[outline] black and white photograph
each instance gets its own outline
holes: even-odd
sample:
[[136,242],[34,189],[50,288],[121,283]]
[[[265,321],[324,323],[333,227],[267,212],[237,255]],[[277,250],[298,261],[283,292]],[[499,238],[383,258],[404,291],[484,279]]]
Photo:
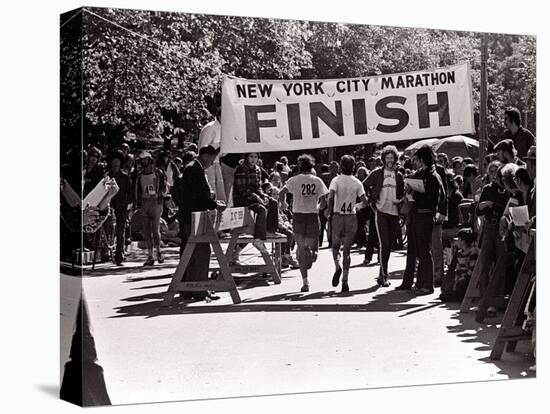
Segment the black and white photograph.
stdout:
[[155,402],[527,378],[536,378],[536,160],[537,156],[536,37],[530,34],[479,32],[108,8],[83,7],[60,15],[61,353],[60,357],[61,399],[85,406]]
[[310,3],[233,1],[95,0],[87,3],[65,0],[52,4],[24,1],[6,6],[2,29],[3,59],[4,215],[3,306],[4,404],[9,412],[73,412],[83,407],[139,412],[342,412],[346,411],[421,412],[541,412],[546,394],[546,280],[535,278],[545,267],[546,214],[537,220],[537,210],[545,208],[545,170],[547,30],[543,6],[532,1],[453,2],[419,1]]

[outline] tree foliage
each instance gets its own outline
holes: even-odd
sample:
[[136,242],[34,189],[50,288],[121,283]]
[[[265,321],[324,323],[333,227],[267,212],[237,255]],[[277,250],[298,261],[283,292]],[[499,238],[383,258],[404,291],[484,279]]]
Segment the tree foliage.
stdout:
[[[91,142],[99,139],[119,141],[128,131],[148,141],[170,137],[175,128],[182,128],[189,139],[195,139],[200,129],[212,116],[207,109],[205,98],[219,90],[223,74],[260,79],[331,78],[384,74],[427,69],[469,61],[471,65],[474,107],[479,109],[480,69],[480,33],[317,22],[291,21],[240,17],[93,8],[83,13],[82,65],[85,132]],[[488,112],[490,137],[498,137],[502,131],[502,111],[507,106],[515,106],[529,115],[527,126],[535,133],[536,59],[536,45],[534,37],[490,34],[488,73]]]

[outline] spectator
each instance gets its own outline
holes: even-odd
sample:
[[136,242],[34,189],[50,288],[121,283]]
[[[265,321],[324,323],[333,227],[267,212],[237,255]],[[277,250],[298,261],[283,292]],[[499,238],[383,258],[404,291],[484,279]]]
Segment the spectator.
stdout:
[[[485,186],[481,193],[479,202],[476,208],[477,216],[484,216],[481,239],[481,249],[480,254],[481,266],[479,284],[480,292],[483,297],[492,276],[491,269],[494,264],[501,263],[498,271],[505,271],[507,265],[506,254],[503,241],[499,234],[499,223],[505,208],[508,202],[510,195],[505,189],[502,182],[502,164],[498,161],[492,161],[488,167],[488,173],[491,183]],[[489,313],[496,313],[496,309],[492,308]]]
[[424,188],[423,192],[414,190],[407,185],[406,191],[411,195],[414,201],[411,211],[410,225],[408,233],[407,265],[403,277],[402,284],[395,289],[402,290],[412,289],[416,261],[418,257],[418,266],[416,282],[416,294],[421,295],[431,294],[434,290],[434,279],[433,260],[431,250],[431,244],[434,220],[440,199],[440,193],[444,189],[440,178],[435,169],[432,149],[425,144],[415,152],[414,159],[417,170],[410,178],[422,180]]
[[104,175],[104,168],[100,162],[102,155],[101,151],[97,147],[91,146],[87,152],[87,162],[85,170],[84,177],[83,198],[91,191],[93,190],[102,179]]
[[283,185],[282,182],[281,175],[277,172],[272,172],[269,177],[269,181],[272,186],[278,189],[281,189]]
[[464,181],[464,186],[463,195],[465,199],[474,199],[476,194],[478,194],[478,191],[481,191],[481,177],[478,177],[478,170],[476,166],[472,164],[469,164],[464,167],[463,175]]
[[396,146],[386,146],[382,151],[381,158],[385,165],[372,171],[363,183],[365,190],[374,213],[381,259],[380,262],[380,270],[377,281],[380,286],[389,287],[390,283],[388,279],[388,263],[392,245],[399,229],[399,213],[398,206],[402,201],[404,194],[404,181],[403,177],[400,173],[395,171],[395,165],[398,156]]
[[448,185],[448,216],[446,221],[442,225],[442,243],[445,248],[450,246],[449,241],[455,237],[460,223],[460,219],[459,206],[463,199],[463,196],[460,191],[456,179],[452,179]]
[[130,178],[126,172],[121,168],[124,160],[124,156],[123,152],[119,150],[112,154],[110,158],[110,167],[109,176],[115,180],[119,188],[118,193],[111,199],[111,207],[113,208],[115,217],[115,233],[116,243],[114,261],[117,266],[121,266],[124,258],[124,253],[125,239],[124,235],[126,226],[128,211],[128,207],[133,198],[133,189]]
[[532,133],[521,125],[521,112],[516,108],[510,107],[505,110],[504,115],[504,123],[506,130],[502,138],[504,140],[511,140],[517,152],[518,157],[523,158],[525,157],[529,148],[535,144],[535,138]]
[[148,258],[144,265],[148,266],[152,266],[155,262],[152,249],[156,247],[158,263],[164,263],[164,258],[160,246],[160,220],[162,213],[163,200],[167,193],[166,176],[162,170],[153,166],[153,157],[149,152],[143,151],[139,156],[142,167],[142,171],[137,176],[135,187],[135,194],[136,206],[140,209],[144,227],[144,236],[148,252]]
[[[215,119],[205,125],[202,129],[199,136],[198,147],[202,148],[209,145],[216,149],[220,149],[221,143],[221,109],[219,109],[216,114]],[[218,155],[213,164],[206,171],[208,181],[213,190],[215,191],[217,200],[224,201],[227,199],[226,197],[219,155]]]
[[[367,236],[366,227],[369,215],[370,208],[367,205],[362,208],[358,208],[357,213],[358,230],[357,230],[354,242],[357,246],[357,248],[361,248],[367,245]],[[357,168],[356,177],[359,181],[363,182],[367,178],[368,172],[365,166]]]
[[439,298],[444,302],[461,302],[464,297],[476,263],[479,255],[479,251],[475,244],[477,236],[470,228],[465,228],[458,231],[458,250],[456,254],[456,265],[454,269],[450,269],[447,275],[446,280],[442,287],[442,292]]
[[[325,211],[327,207],[327,202],[319,204],[319,209],[320,230],[319,239],[319,245],[322,246],[323,242],[325,230],[327,227],[328,220],[325,215]],[[320,177],[327,188],[330,186],[330,179],[331,181],[329,165],[325,164],[321,164],[319,169],[320,173],[318,176]]]
[[288,159],[286,156],[282,156],[281,158],[280,156],[280,161],[282,164],[282,168],[281,173],[286,174],[287,178],[290,173],[291,170],[288,163]]
[[463,159],[462,157],[458,156],[452,158],[452,168],[455,175],[463,175],[464,166]]
[[276,231],[278,227],[278,206],[276,201],[269,197],[260,189],[263,182],[261,169],[258,164],[259,158],[259,153],[252,152],[247,154],[244,162],[237,167],[235,173],[233,192],[233,203],[235,207],[247,207],[256,214],[253,245],[262,252],[266,252],[267,250],[263,241],[268,237],[276,237],[281,236]]
[[507,139],[499,142],[495,145],[494,149],[501,163],[505,164],[510,163],[514,163],[520,166],[525,166],[525,163],[517,157],[517,150],[515,149],[513,141],[511,139]]
[[448,169],[449,165],[449,158],[447,154],[445,153],[438,153],[437,156],[437,163],[443,167],[443,168]]
[[[210,146],[205,146],[200,149],[198,158],[185,166],[181,176],[176,182],[174,190],[174,199],[179,208],[178,213],[178,220],[180,224],[180,235],[181,239],[180,252],[181,257],[191,233],[192,212],[196,212],[216,209],[220,211],[225,210],[225,202],[216,200],[212,190],[207,181],[205,174],[205,170],[210,167],[218,156],[220,150]],[[195,247],[184,275],[183,280],[187,282],[194,281],[207,281],[208,277],[210,257],[210,243],[198,243]],[[183,296],[198,299],[219,299],[208,291],[204,292],[195,292]]]

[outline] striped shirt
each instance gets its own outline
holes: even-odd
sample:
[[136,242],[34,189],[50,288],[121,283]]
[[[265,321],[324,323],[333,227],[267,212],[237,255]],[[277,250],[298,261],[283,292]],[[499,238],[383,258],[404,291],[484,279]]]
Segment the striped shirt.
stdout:
[[477,247],[472,247],[466,250],[460,249],[457,254],[457,261],[455,273],[455,279],[457,280],[461,278],[470,278],[472,275],[477,259],[478,259],[479,251]]

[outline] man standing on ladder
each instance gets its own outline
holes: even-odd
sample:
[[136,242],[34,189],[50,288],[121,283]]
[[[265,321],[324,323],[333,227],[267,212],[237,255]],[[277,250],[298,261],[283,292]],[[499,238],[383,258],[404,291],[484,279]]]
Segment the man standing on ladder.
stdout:
[[[353,175],[355,167],[355,161],[353,157],[349,155],[344,155],[341,159],[341,165],[342,173],[333,179],[330,185],[328,200],[328,208],[326,212],[327,217],[332,216],[332,247],[335,270],[332,281],[333,287],[337,287],[340,281],[340,277],[343,272],[342,285],[342,292],[349,292],[348,278],[350,263],[350,252],[357,229],[356,204],[358,198],[365,205],[367,201],[362,183]],[[343,269],[340,263],[340,246],[343,245]]]
[[299,174],[290,178],[280,192],[279,197],[283,210],[289,209],[286,200],[286,194],[289,193],[293,195],[293,230],[297,246],[297,257],[300,271],[303,281],[301,292],[309,292],[308,271],[317,258],[319,243],[320,226],[318,210],[319,211],[318,203],[320,199],[322,204],[326,203],[325,196],[329,192],[322,179],[316,176],[313,168],[314,164],[312,157],[305,154],[298,157]]

